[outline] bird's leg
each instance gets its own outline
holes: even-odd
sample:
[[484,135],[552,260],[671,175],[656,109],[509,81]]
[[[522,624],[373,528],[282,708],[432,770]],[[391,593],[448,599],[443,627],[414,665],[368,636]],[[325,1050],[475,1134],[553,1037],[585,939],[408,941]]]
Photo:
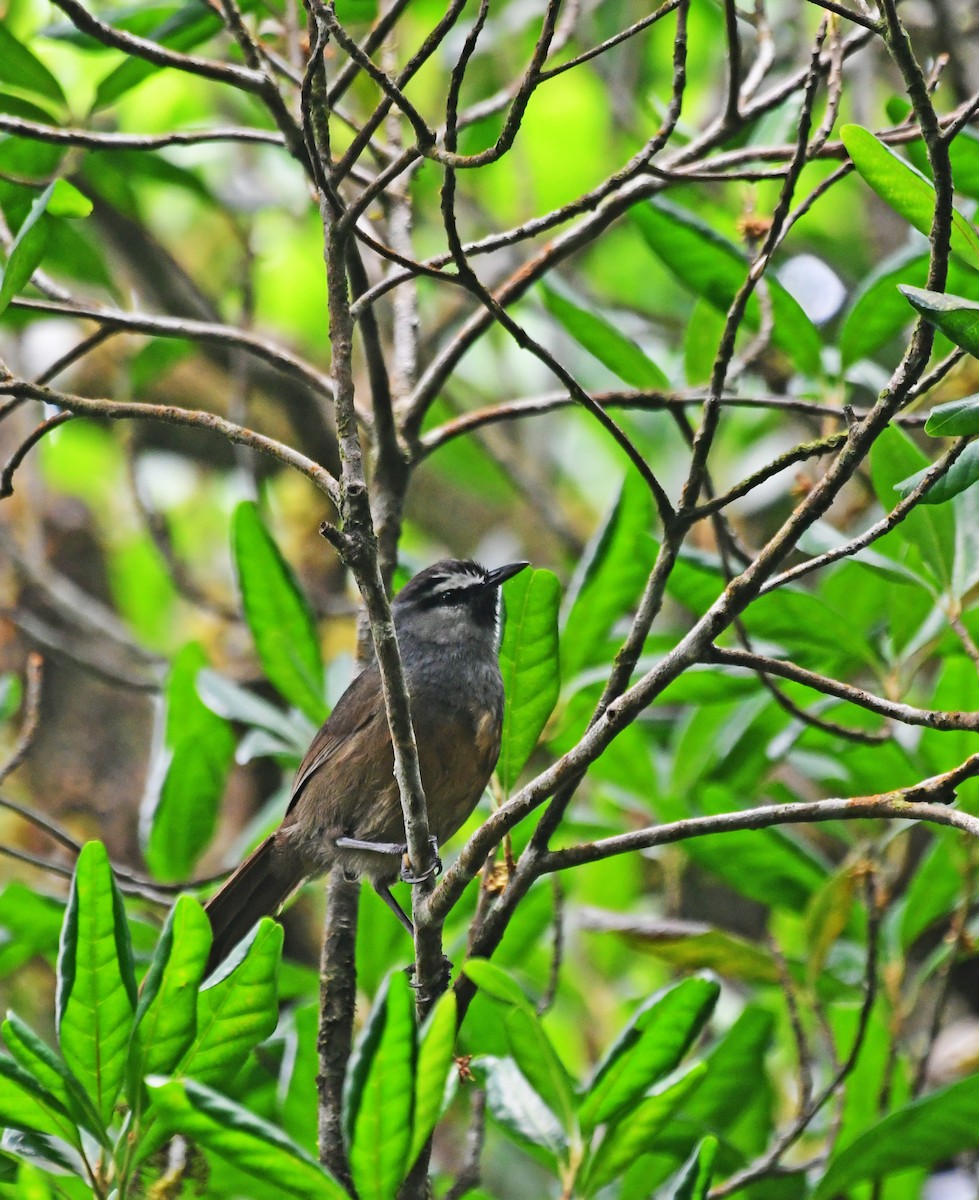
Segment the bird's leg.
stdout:
[[375,882],[373,886],[380,897],[396,916],[412,938],[414,938],[414,928],[410,919],[401,907],[391,892],[389,885],[383,883]]
[[430,843],[434,858],[433,866],[423,874],[416,874],[407,852],[407,845],[401,845],[400,850],[403,859],[400,874],[400,879],[409,884],[417,884],[433,876],[438,876],[442,870],[442,863],[438,851],[438,843],[436,837],[430,837]]
[[339,848],[367,851],[390,855],[402,855],[405,850],[404,844],[385,842],[378,842],[342,836],[335,839],[335,845]]

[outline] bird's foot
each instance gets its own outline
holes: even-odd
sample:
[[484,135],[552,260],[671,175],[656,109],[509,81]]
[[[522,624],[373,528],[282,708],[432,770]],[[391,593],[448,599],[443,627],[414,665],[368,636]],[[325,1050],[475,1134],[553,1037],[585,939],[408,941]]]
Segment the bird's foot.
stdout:
[[406,845],[399,847],[402,855],[402,864],[400,874],[401,881],[411,884],[418,884],[429,878],[438,876],[442,870],[442,863],[438,853],[438,844],[436,838],[432,837],[429,839],[434,858],[433,866],[427,871],[420,874],[416,872],[408,855],[408,849]]
[[[443,954],[441,958],[441,970],[436,981],[435,992],[436,996],[444,992],[450,980],[453,963]],[[434,997],[423,990],[423,984],[416,979],[417,971],[416,963],[411,963],[405,969],[408,976],[409,984],[418,994],[418,998],[424,1002]]]

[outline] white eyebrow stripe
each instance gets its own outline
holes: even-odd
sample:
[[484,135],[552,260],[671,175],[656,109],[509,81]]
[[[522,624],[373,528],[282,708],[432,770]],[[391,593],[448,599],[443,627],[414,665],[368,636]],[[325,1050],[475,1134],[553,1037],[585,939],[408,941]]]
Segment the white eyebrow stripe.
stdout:
[[439,578],[434,584],[433,591],[438,592],[443,592],[461,588],[476,587],[483,583],[483,578],[470,572],[456,572]]

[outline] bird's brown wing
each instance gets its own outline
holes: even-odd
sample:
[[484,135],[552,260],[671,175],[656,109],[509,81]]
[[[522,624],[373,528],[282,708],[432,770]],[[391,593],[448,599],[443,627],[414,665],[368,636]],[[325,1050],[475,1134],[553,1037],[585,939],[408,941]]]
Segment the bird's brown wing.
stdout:
[[310,781],[317,771],[338,757],[346,758],[359,746],[372,746],[375,759],[383,761],[389,756],[393,763],[393,752],[390,748],[391,739],[381,695],[377,666],[369,666],[352,682],[312,741],[297,771],[286,815],[292,813]]

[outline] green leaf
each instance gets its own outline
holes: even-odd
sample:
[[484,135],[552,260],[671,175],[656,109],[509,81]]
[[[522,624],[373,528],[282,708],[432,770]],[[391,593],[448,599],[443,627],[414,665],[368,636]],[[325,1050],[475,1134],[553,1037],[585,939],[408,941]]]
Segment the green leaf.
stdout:
[[504,972],[487,960],[473,959],[466,963],[463,970],[482,992],[501,1007],[508,1048],[520,1071],[568,1132],[575,1126],[575,1101],[571,1079],[555,1051],[533,1007],[520,987]]
[[12,87],[52,101],[62,110],[67,103],[60,84],[48,69],[30,50],[14,37],[5,23],[0,22],[0,61],[3,65],[0,89],[7,90]]
[[412,1138],[415,1052],[414,1001],[406,975],[400,971],[392,975],[379,1003],[383,1010],[378,1036],[371,1039],[371,1051],[355,1106],[350,1115],[351,1137],[349,1151],[351,1172],[360,1200],[387,1200],[395,1195],[409,1165],[408,1154]]
[[433,1130],[440,1114],[447,1081],[453,1066],[457,1024],[457,1007],[455,993],[449,990],[439,998],[420,1032],[414,1083],[414,1112],[411,1142],[407,1158],[409,1168],[414,1163]]
[[[918,502],[922,505],[941,505],[973,485],[979,478],[979,442],[971,442],[963,451],[944,475],[933,484],[924,494]],[[930,465],[893,486],[902,498],[908,496],[918,485],[930,469]]]
[[707,1136],[695,1148],[690,1158],[664,1194],[663,1200],[706,1200],[713,1176],[713,1166],[719,1144],[715,1137]]
[[637,1156],[652,1149],[659,1134],[663,1132],[677,1108],[689,1097],[702,1082],[707,1068],[702,1064],[696,1064],[674,1083],[662,1085],[640,1102],[629,1114],[628,1119],[611,1123],[588,1164],[582,1184],[583,1193],[589,1197],[617,1178],[630,1166]]
[[552,1169],[567,1151],[567,1139],[556,1116],[527,1081],[512,1059],[483,1056],[471,1064],[478,1078],[483,1073],[488,1112],[509,1138]]
[[910,1167],[926,1167],[964,1152],[979,1148],[979,1075],[972,1075],[889,1114],[834,1155],[825,1174],[813,1191],[813,1200],[826,1200],[847,1193],[856,1183],[882,1178]]
[[683,1108],[683,1119],[705,1132],[717,1129],[726,1129],[745,1110],[745,1080],[752,1080],[752,1092],[756,1094],[766,1086],[765,1056],[772,1041],[775,1024],[773,1014],[757,1006],[747,1006],[727,1032],[714,1044],[704,1059],[707,1073],[701,1086]]
[[54,183],[51,195],[47,205],[48,214],[55,217],[70,218],[85,218],[93,212],[93,204],[84,194],[66,180],[59,177]]
[[170,1073],[193,1041],[197,1025],[198,990],[204,976],[211,942],[210,925],[202,907],[193,897],[183,895],[178,898],[169,914],[141,990],[135,1017],[132,1061],[136,1076]]
[[632,1118],[630,1112],[650,1088],[675,1069],[707,1022],[718,1000],[720,988],[716,981],[694,977],[654,996],[638,1010],[600,1063],[581,1103],[579,1116],[583,1130],[587,1133],[601,1124]]
[[166,684],[165,752],[170,758],[156,798],[149,792],[152,807],[145,842],[145,859],[156,877],[167,882],[186,880],[213,837],[226,780],[234,755],[234,737],[228,724],[201,701],[196,685],[197,675],[206,664],[205,652],[195,643],[189,643],[176,655]]
[[860,881],[861,867],[848,862],[828,878],[821,888],[815,891],[807,907],[804,921],[807,950],[806,961],[806,979],[809,986],[814,988],[823,969],[831,948],[848,927],[855,907]]
[[81,1085],[62,1060],[32,1029],[15,1014],[10,1012],[2,1027],[3,1039],[11,1055],[33,1078],[67,1112],[74,1123],[84,1127],[106,1145],[105,1127]]
[[154,1079],[147,1084],[155,1110],[159,1113],[168,1135],[182,1135],[197,1145],[265,1183],[273,1180],[276,1187],[303,1200],[349,1200],[346,1191],[310,1156],[275,1127],[229,1099],[192,1080],[170,1080]]
[[314,618],[293,574],[264,525],[254,502],[244,501],[234,511],[232,543],[244,613],[254,640],[259,659],[268,678],[283,696],[319,725],[326,717],[323,670]]
[[[927,236],[930,232],[935,208],[935,189],[929,180],[866,129],[858,125],[851,124],[842,126],[840,135],[857,171],[877,195],[915,228]],[[979,269],[979,236],[963,216],[953,209],[951,237],[951,250],[959,259],[975,269]]]
[[270,918],[262,918],[250,939],[245,940],[226,962],[228,970],[198,992],[196,1036],[178,1065],[178,1072],[208,1085],[231,1081],[240,1069],[251,1050],[274,1031],[278,1019],[277,978],[283,935],[282,927]]
[[39,955],[56,958],[65,909],[63,902],[37,892],[18,881],[12,881],[0,892],[0,975],[5,976],[28,960]]
[[932,436],[943,437],[971,436],[979,433],[979,396],[974,395],[933,407],[925,424],[925,432]]
[[914,308],[953,342],[974,356],[979,357],[979,303],[963,297],[903,285],[900,290]]
[[869,358],[908,324],[910,316],[898,290],[901,285],[921,285],[927,280],[928,256],[915,247],[901,249],[878,264],[859,281],[848,306],[839,337],[841,363],[844,369],[863,358]]
[[122,900],[103,844],[92,841],[83,846],[76,865],[64,922],[58,966],[57,1021],[59,1042],[63,1058],[91,1098],[102,1121],[108,1122],[123,1082],[136,1000],[136,989],[128,926]]
[[7,1055],[0,1054],[0,1125],[19,1130],[31,1131],[63,1138],[76,1146],[81,1143],[74,1123],[61,1103],[26,1070]]
[[50,184],[34,201],[11,246],[0,286],[0,315],[8,307],[10,302],[28,283],[43,257],[48,244],[50,229],[50,220],[46,211],[54,189],[54,184]]
[[934,922],[950,913],[963,889],[962,865],[956,863],[953,851],[957,844],[942,831],[936,837],[930,848],[917,864],[905,894],[900,900],[900,938],[902,947],[907,950]]
[[565,287],[552,284],[539,286],[546,307],[575,341],[627,384],[640,391],[662,391],[669,388],[669,381],[665,374],[644,352],[637,343],[623,333],[607,319],[576,304]]
[[283,742],[291,746],[301,758],[317,728],[296,710],[284,711],[249,689],[206,667],[197,674],[197,690],[201,698],[215,713],[228,720],[263,729],[275,734]]
[[651,533],[654,518],[652,497],[645,483],[631,471],[626,476],[611,512],[586,549],[565,596],[561,633],[560,656],[563,679],[568,682],[584,667],[591,665],[615,622],[636,603],[655,560],[657,545]]
[[560,688],[558,613],[560,601],[560,582],[549,570],[524,570],[504,585],[505,620],[500,652],[500,664],[505,690],[505,703],[500,757],[496,768],[504,792],[509,793],[535,746],[557,700]]
[[[716,309],[726,313],[747,276],[748,262],[743,252],[689,212],[660,200],[638,204],[630,214],[647,245],[679,281],[696,295],[704,298]],[[818,377],[821,373],[821,336],[799,304],[774,278],[766,276],[774,321],[772,340],[807,376]],[[745,313],[745,324],[752,329],[760,328],[760,302],[756,293],[749,299]]]

